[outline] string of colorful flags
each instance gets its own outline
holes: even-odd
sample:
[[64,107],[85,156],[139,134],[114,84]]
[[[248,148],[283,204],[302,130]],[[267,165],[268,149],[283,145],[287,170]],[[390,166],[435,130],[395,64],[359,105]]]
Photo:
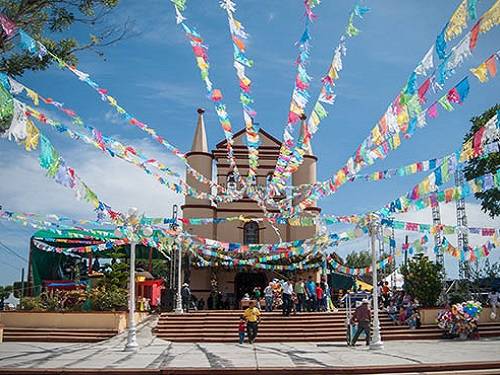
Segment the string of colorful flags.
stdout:
[[[329,255],[327,258],[327,263],[331,266],[333,270],[344,274],[356,276],[372,273],[373,268],[372,265],[362,268],[350,267],[339,263],[331,257]],[[394,256],[389,256],[378,261],[376,265],[376,270],[383,270],[389,265],[393,264]]]
[[294,145],[294,124],[301,120],[305,120],[305,109],[310,97],[309,89],[312,78],[307,72],[307,68],[310,58],[310,42],[311,38],[310,31],[310,25],[317,17],[313,12],[313,8],[319,5],[320,1],[316,0],[304,0],[305,14],[305,23],[304,30],[297,44],[299,53],[295,62],[296,66],[296,75],[286,124],[283,133],[283,139],[276,165],[270,184],[272,191],[274,186],[278,186],[282,190],[284,187],[279,178],[279,173],[284,172],[289,160],[290,160],[292,149]]
[[140,151],[129,145],[125,145],[113,138],[104,136],[99,130],[89,125],[85,124],[79,115],[74,110],[64,107],[64,104],[51,98],[46,98],[34,90],[23,85],[12,78],[0,72],[0,81],[6,89],[10,90],[10,93],[14,95],[19,95],[24,92],[32,101],[35,106],[39,106],[40,100],[46,104],[54,107],[72,119],[72,124],[82,127],[88,131],[92,135],[92,139],[103,147],[102,143],[112,146],[114,148],[114,152],[121,150],[126,150],[131,154],[136,155],[140,158],[142,163],[153,166],[170,176],[181,179],[184,177],[167,167],[165,164],[156,159],[147,157]]
[[185,154],[174,146],[163,137],[157,134],[155,130],[132,115],[124,108],[120,106],[117,100],[109,94],[109,90],[104,88],[96,82],[90,78],[90,75],[77,69],[73,66],[68,64],[50,51],[39,41],[34,39],[22,29],[17,26],[4,15],[0,19],[0,25],[6,33],[8,37],[12,38],[16,32],[20,36],[18,45],[25,50],[40,57],[49,56],[58,63],[60,68],[69,70],[72,73],[81,81],[85,83],[98,93],[101,99],[109,104],[127,123],[140,129],[146,133],[157,142],[161,144],[172,154],[181,159],[186,166],[188,173],[192,174],[196,179],[211,186],[218,187],[215,182],[207,178],[190,166]]
[[327,117],[328,113],[322,104],[334,105],[335,95],[334,89],[335,83],[339,78],[339,73],[342,69],[342,56],[345,56],[347,51],[346,44],[347,38],[359,35],[360,31],[353,24],[354,17],[362,18],[369,10],[369,8],[356,4],[350,14],[348,24],[342,36],[338,45],[334,51],[334,56],[325,76],[322,79],[322,84],[319,95],[314,105],[310,116],[306,122],[295,146],[292,138],[291,145],[286,150],[286,158],[282,158],[284,163],[281,163],[279,158],[274,173],[276,183],[278,187],[283,188],[285,181],[292,173],[296,171],[303,161],[303,156],[307,153],[310,148],[310,141],[319,128],[320,122]]
[[204,44],[204,40],[198,32],[188,26],[183,22],[180,23],[191,45],[196,61],[198,67],[200,71],[202,81],[204,82],[208,95],[209,99],[213,102],[219,122],[223,130],[226,141],[227,154],[231,169],[238,177],[239,173],[234,156],[233,143],[233,131],[229,115],[227,112],[226,106],[223,102],[223,97],[222,90],[218,88],[214,88],[209,74],[208,47]]
[[[398,148],[401,144],[400,131],[407,138],[412,136],[417,127],[423,127],[426,123],[426,117],[431,118],[437,117],[438,102],[446,111],[454,110],[451,103],[461,103],[468,94],[469,86],[467,77],[461,81],[445,95],[430,106],[426,110],[422,110],[421,105],[426,100],[425,96],[432,82],[438,82],[433,87],[434,91],[442,90],[445,78],[449,78],[466,58],[472,55],[471,51],[475,48],[479,33],[485,33],[500,22],[498,15],[498,1],[478,20],[477,33],[468,33],[460,43],[451,52],[445,62],[441,63],[436,71],[417,89],[416,85],[417,75],[426,75],[428,70],[434,67],[433,59],[434,45],[427,53],[411,75],[402,91],[390,105],[370,134],[360,145],[353,156],[349,158],[347,162],[322,188],[323,192],[319,193],[314,191],[308,193],[300,204],[293,210],[299,210],[314,204],[318,198],[335,193],[340,185],[359,172],[362,167],[373,164],[377,159],[385,158],[390,150]],[[452,20],[447,24],[463,24],[454,13]],[[459,29],[453,26],[454,31]]]
[[248,157],[249,169],[247,178],[249,184],[255,184],[258,165],[260,140],[259,133],[260,126],[255,122],[256,112],[252,106],[254,100],[251,94],[251,81],[246,73],[246,68],[251,68],[253,65],[253,60],[249,59],[246,54],[246,47],[245,42],[248,37],[241,22],[235,19],[236,6],[234,2],[230,0],[224,0],[220,2],[221,9],[226,10],[233,47],[233,64],[239,81],[240,95],[240,102],[243,108],[243,114],[246,136],[246,142],[248,149]]

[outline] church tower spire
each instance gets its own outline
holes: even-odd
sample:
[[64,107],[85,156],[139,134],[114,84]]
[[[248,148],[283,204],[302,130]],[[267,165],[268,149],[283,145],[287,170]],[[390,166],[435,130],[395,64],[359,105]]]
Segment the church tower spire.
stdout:
[[191,152],[203,152],[208,153],[208,145],[205,127],[204,122],[203,114],[205,110],[201,108],[197,109],[198,117],[197,125],[192,145]]
[[[191,150],[185,155],[189,165],[208,179],[212,180],[212,166],[213,156],[208,150],[208,145],[203,116],[205,110],[200,107],[197,111],[198,114],[197,125],[194,136]],[[197,199],[192,197],[186,196],[185,203],[182,208],[184,218],[209,218],[214,216],[215,208],[210,200],[206,199]],[[213,224],[202,225],[191,227],[188,226],[184,229],[190,233],[209,238],[215,238],[215,232]],[[188,185],[200,192],[211,193],[211,188],[209,184],[197,181],[195,177],[191,174],[186,172],[186,181]]]

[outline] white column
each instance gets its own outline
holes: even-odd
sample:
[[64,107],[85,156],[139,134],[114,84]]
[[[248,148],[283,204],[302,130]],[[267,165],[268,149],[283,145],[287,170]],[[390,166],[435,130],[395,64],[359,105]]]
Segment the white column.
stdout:
[[138,345],[136,338],[135,306],[136,305],[135,286],[135,258],[136,242],[131,240],[130,247],[130,269],[129,292],[129,311],[128,322],[129,326],[128,331],[127,343],[125,347],[125,351],[137,351]]
[[369,224],[369,230],[371,238],[372,264],[372,269],[373,289],[372,293],[373,297],[372,299],[373,303],[373,334],[371,338],[370,347],[371,350],[383,349],[384,348],[380,332],[379,310],[378,303],[378,292],[377,261],[376,240],[378,225],[376,219],[372,218]]

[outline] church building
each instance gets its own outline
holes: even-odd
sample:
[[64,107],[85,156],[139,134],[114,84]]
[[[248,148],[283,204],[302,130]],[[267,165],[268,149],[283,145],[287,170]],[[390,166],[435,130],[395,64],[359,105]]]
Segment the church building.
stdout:
[[[212,280],[216,280],[220,291],[237,299],[241,298],[244,293],[250,293],[255,286],[264,287],[270,280],[281,276],[275,272],[258,270],[232,271],[214,268],[191,268],[188,273],[189,281],[193,294],[206,300],[211,290]],[[198,119],[191,150],[186,155],[190,165],[210,180],[216,180],[218,184],[227,187],[227,183],[236,183],[227,156],[226,140],[217,143],[214,149],[209,151],[202,109],[198,109]],[[273,243],[280,242],[277,234],[270,224],[264,221],[256,222],[231,221],[222,223],[213,223],[202,225],[185,225],[184,230],[195,235],[224,242],[236,242],[244,244]],[[254,200],[247,197],[232,202],[219,204],[215,206],[208,200],[201,200],[186,196],[182,211],[184,218],[227,218],[241,215],[247,218],[263,218],[264,213]],[[260,141],[259,152],[259,164],[256,183],[262,186],[267,184],[274,171],[281,147],[281,142],[262,128],[259,132]],[[291,178],[292,185],[312,184],[316,182],[317,158],[310,148],[302,164]],[[245,178],[249,170],[245,128],[233,134],[234,157],[241,177]],[[314,237],[317,232],[317,226],[291,226],[287,224],[276,224],[282,240],[286,242]],[[190,175],[186,173],[186,180],[188,184],[199,191],[210,193],[210,186],[197,181]],[[319,215],[320,209],[316,207],[308,207],[306,212],[311,215]],[[279,213],[277,209],[267,208],[270,213]]]

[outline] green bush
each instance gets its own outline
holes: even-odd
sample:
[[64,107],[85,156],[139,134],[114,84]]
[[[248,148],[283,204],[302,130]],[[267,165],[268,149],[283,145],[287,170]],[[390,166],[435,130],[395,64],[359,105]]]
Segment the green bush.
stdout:
[[21,310],[32,311],[45,311],[45,307],[40,297],[25,297],[20,300],[20,308]]
[[98,311],[124,311],[128,309],[128,293],[126,289],[120,288],[116,286],[100,286],[93,289],[89,292],[89,298],[92,304],[92,309]]

